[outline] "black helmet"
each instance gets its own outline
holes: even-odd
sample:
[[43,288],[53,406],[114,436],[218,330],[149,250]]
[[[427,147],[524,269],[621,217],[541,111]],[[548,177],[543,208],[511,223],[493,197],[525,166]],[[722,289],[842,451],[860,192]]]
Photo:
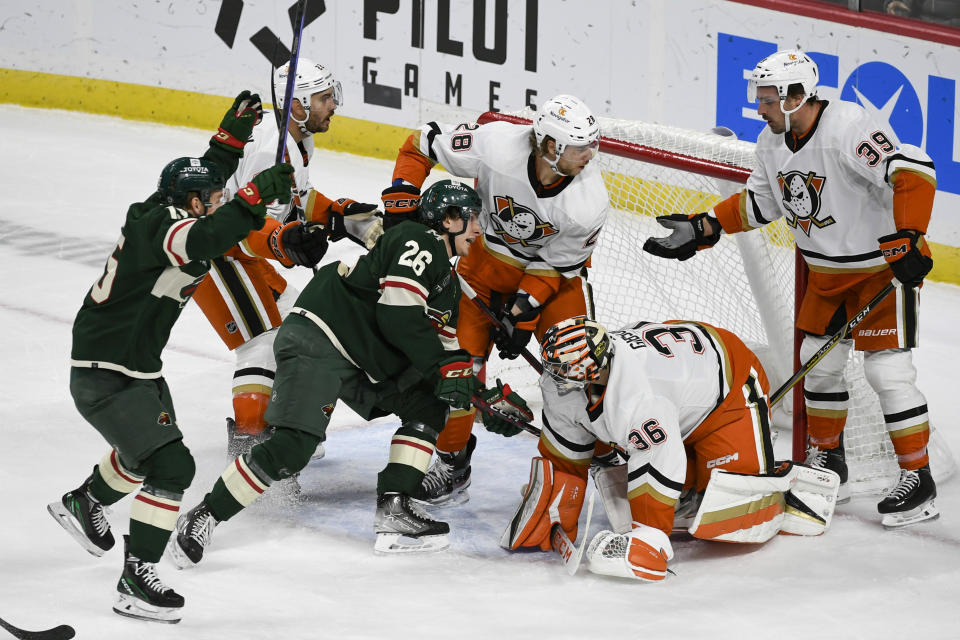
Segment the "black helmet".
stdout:
[[204,158],[182,157],[174,160],[167,164],[162,171],[159,178],[157,188],[162,200],[165,204],[177,206],[186,206],[189,192],[197,192],[205,205],[210,205],[210,197],[212,192],[223,189],[226,182],[226,177],[219,165]]
[[462,183],[449,180],[442,180],[433,184],[422,193],[414,220],[419,222],[443,234],[444,230],[442,223],[448,216],[451,207],[465,223],[469,223],[471,214],[479,216],[481,209],[481,199],[474,189]]

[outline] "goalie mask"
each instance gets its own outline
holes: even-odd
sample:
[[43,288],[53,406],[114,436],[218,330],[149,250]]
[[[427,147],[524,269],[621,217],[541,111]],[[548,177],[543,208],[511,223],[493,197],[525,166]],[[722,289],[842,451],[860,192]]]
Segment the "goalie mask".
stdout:
[[[303,121],[294,119],[304,133],[309,134],[305,129],[305,123],[310,113],[311,95],[333,88],[333,99],[338,107],[343,104],[342,91],[340,82],[334,79],[332,72],[323,66],[301,56],[298,60],[295,79],[292,90],[292,98],[298,100],[305,111],[306,115]],[[278,104],[274,106],[279,109],[285,105],[286,89],[289,73],[289,62],[276,69],[274,76],[274,89]]]
[[601,374],[610,364],[613,348],[609,335],[602,325],[583,316],[577,316],[558,323],[547,330],[541,344],[541,360],[545,373],[550,375],[557,384],[562,394],[577,389],[583,389],[588,383],[598,380]]
[[553,170],[561,174],[556,165],[567,146],[587,148],[595,155],[599,147],[600,130],[598,122],[589,109],[581,100],[573,96],[561,94],[543,104],[534,116],[533,129],[538,147],[542,147],[544,141],[548,136],[556,142],[554,161],[547,160]]
[[[754,69],[748,82],[747,93],[748,102],[757,102],[757,87],[770,86],[776,88],[780,101],[780,110],[785,116],[785,131],[790,132],[790,115],[798,110],[811,98],[816,97],[819,74],[817,65],[807,54],[799,50],[787,50],[777,52],[761,60]],[[801,85],[803,90],[803,99],[795,108],[788,111],[784,108],[784,102],[788,96],[789,87],[795,84]]]
[[[481,199],[474,189],[462,183],[449,180],[442,180],[433,184],[422,193],[414,220],[419,222],[442,234],[447,233],[452,244],[456,236],[467,230],[471,216],[479,217],[481,210]],[[456,232],[447,231],[443,226],[443,222],[452,213],[464,221],[463,229]]]
[[218,165],[204,158],[180,157],[167,164],[162,171],[158,182],[157,189],[164,204],[180,207],[186,206],[191,192],[197,193],[207,209],[211,206],[211,194],[216,191],[223,191],[226,180],[226,176]]

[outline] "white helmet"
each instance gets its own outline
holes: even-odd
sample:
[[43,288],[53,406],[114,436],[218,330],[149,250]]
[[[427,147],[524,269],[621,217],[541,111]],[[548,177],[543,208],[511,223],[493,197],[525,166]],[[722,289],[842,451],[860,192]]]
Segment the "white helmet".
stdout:
[[[757,102],[757,87],[771,86],[775,87],[780,98],[780,109],[786,116],[785,122],[786,131],[790,131],[790,120],[789,116],[805,104],[808,99],[816,96],[819,73],[816,63],[805,53],[799,50],[785,50],[776,52],[760,61],[754,69],[748,82],[747,97],[749,102]],[[805,96],[794,109],[788,111],[783,108],[784,102],[788,96],[788,88],[794,84],[801,84]]]
[[[306,113],[306,117],[302,122],[294,118],[303,131],[305,120],[309,117],[310,99],[312,95],[333,87],[333,98],[337,106],[341,106],[343,102],[340,82],[335,80],[332,72],[323,66],[308,59],[301,57],[298,61],[292,93],[293,98],[299,100]],[[274,87],[277,103],[276,108],[282,108],[285,102],[285,94],[289,71],[289,62],[276,69],[274,75]]]
[[541,106],[534,117],[533,128],[538,146],[543,144],[544,139],[548,136],[556,141],[556,158],[550,166],[556,171],[556,163],[567,146],[590,146],[596,152],[600,135],[599,124],[587,106],[579,99],[570,95],[561,94],[549,100]]

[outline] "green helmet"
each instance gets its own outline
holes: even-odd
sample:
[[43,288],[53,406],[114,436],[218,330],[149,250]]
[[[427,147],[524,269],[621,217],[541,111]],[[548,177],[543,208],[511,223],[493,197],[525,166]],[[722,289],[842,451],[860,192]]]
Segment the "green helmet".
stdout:
[[219,165],[204,158],[180,157],[167,164],[162,171],[159,178],[157,188],[163,202],[168,205],[183,206],[187,204],[189,192],[197,192],[205,205],[209,205],[211,193],[223,189],[226,182],[226,177]]
[[482,206],[480,198],[474,189],[462,183],[449,180],[443,180],[435,183],[426,189],[421,196],[415,220],[439,232],[445,232],[442,224],[452,207],[459,218],[468,224],[471,214],[479,216]]

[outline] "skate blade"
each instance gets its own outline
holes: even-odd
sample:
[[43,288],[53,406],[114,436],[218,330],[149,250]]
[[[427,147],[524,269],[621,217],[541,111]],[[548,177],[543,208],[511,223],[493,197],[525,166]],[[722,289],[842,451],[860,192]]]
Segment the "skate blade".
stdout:
[[182,608],[174,608],[154,606],[127,594],[119,593],[112,610],[122,616],[141,620],[171,624],[180,623],[182,615]]
[[177,536],[176,531],[169,539],[166,549],[166,556],[178,570],[190,569],[198,565],[190,559],[180,546],[176,540]]
[[466,488],[463,488],[433,501],[429,500],[424,500],[411,497],[411,500],[423,505],[436,508],[442,508],[460,505],[468,502],[470,498],[469,493]]
[[939,511],[932,500],[927,503],[907,512],[884,514],[882,521],[883,527],[889,530],[894,529],[927,521],[932,521],[938,519],[940,515]]
[[47,509],[50,514],[59,525],[68,533],[86,550],[91,554],[97,557],[102,557],[106,550],[97,546],[90,541],[78,524],[74,516],[65,508],[61,502],[48,503]]
[[837,496],[835,504],[839,505],[848,503],[851,499],[851,492],[850,487],[848,483],[842,483],[839,487]]
[[416,538],[409,537],[399,533],[378,533],[375,545],[375,553],[382,555],[401,553],[434,552],[449,548],[449,542],[447,534],[443,534]]

